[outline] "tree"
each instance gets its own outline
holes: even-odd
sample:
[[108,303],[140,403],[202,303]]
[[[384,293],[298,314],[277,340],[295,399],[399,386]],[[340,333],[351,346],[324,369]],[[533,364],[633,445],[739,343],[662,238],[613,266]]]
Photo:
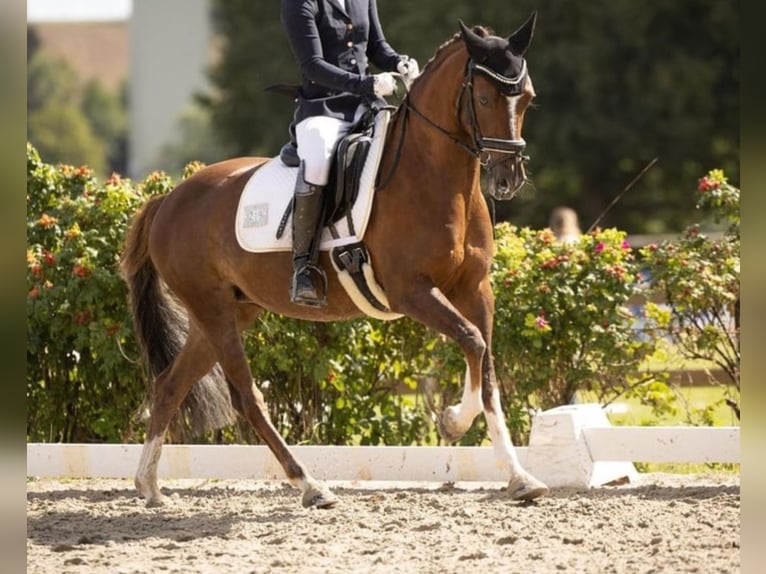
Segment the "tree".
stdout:
[[635,232],[662,232],[679,230],[694,217],[694,209],[686,199],[686,191],[710,166],[720,166],[733,175],[738,172],[739,109],[738,104],[738,8],[704,0],[682,0],[671,3],[600,2],[548,1],[541,4],[538,29],[529,59],[538,94],[536,111],[527,118],[530,147],[538,192],[507,208],[541,226],[554,204],[567,203],[576,208],[586,229],[643,166],[656,156],[660,160],[603,220],[601,226],[613,225]]
[[48,162],[70,164],[79,166],[88,164],[95,172],[103,173],[106,166],[106,158],[102,143],[93,132],[86,118],[76,107],[51,104],[31,114],[28,118],[28,127],[29,139],[34,143],[42,157]]
[[27,113],[31,114],[41,109],[52,102],[69,106],[76,106],[78,102],[77,76],[73,68],[63,60],[56,61],[48,58],[39,53],[32,57],[28,64],[27,79]]
[[33,39],[28,52],[27,94],[28,140],[36,146],[46,161],[73,164],[88,164],[101,175],[107,171],[125,172],[127,161],[127,104],[123,94],[113,94],[107,91],[100,82],[94,80],[83,85],[72,66],[64,60],[53,59],[40,52],[36,34],[29,32],[28,37]]
[[113,171],[124,174],[126,170],[126,157],[128,126],[127,107],[119,97],[106,90],[100,82],[91,80],[83,88],[81,107],[84,114],[88,119],[92,127],[95,136],[104,142],[109,168]]
[[232,147],[232,153],[239,155],[276,155],[288,137],[288,128],[293,112],[293,103],[288,97],[264,91],[267,86],[279,83],[295,83],[299,81],[298,71],[281,25],[279,15],[279,4],[274,2],[251,2],[247,0],[214,0],[214,24],[223,43],[221,59],[210,75],[214,88],[213,93],[199,96],[201,103],[211,112],[212,122],[224,143]]
[[160,153],[161,163],[165,170],[173,174],[180,174],[187,164],[197,161],[208,164],[218,161],[226,154],[224,147],[219,141],[219,135],[213,128],[209,110],[195,103],[186,108],[181,114],[177,122],[179,127],[179,137],[173,142],[165,146]]

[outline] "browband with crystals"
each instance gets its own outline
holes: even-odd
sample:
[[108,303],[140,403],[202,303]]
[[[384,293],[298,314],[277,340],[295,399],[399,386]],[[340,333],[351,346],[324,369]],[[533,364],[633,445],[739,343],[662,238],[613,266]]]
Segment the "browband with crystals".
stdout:
[[526,76],[527,70],[526,60],[522,58],[522,66],[520,72],[513,78],[506,77],[483,65],[473,62],[473,68],[485,74],[502,86],[507,86],[507,88],[500,90],[507,95],[514,95],[521,92],[521,83]]

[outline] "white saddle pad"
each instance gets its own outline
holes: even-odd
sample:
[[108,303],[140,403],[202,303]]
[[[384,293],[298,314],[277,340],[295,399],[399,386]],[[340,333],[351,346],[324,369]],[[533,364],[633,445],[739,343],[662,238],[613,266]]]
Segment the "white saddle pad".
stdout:
[[[242,249],[253,252],[288,251],[292,248],[291,215],[281,238],[276,237],[278,227],[294,192],[298,168],[285,166],[278,157],[271,159],[254,173],[242,192],[236,216],[236,237]],[[384,109],[376,117],[373,138],[361,176],[359,192],[351,213],[355,234],[350,234],[345,217],[335,224],[340,238],[333,238],[327,227],[323,232],[320,244],[320,250],[328,250],[337,246],[360,241],[364,235],[371,211],[374,185],[384,145],[390,112]]]

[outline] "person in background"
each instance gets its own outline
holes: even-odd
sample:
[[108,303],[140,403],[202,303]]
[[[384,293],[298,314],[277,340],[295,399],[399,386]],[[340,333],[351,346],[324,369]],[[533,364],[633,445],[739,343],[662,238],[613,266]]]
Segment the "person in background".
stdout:
[[577,241],[581,234],[577,214],[573,209],[566,207],[557,207],[552,212],[549,221],[549,227],[553,232],[557,240],[563,243],[571,243]]
[[[328,181],[333,154],[337,141],[347,133],[354,121],[360,118],[369,102],[393,94],[397,88],[393,72],[399,72],[407,86],[419,75],[419,67],[414,59],[398,54],[385,39],[378,15],[376,0],[281,0],[281,19],[302,75],[302,80],[295,113],[295,133],[300,161],[293,202],[292,242],[294,271],[290,293],[291,301],[301,305],[320,306],[326,304],[324,272],[317,266],[318,254],[317,235],[322,206],[322,192]],[[370,74],[370,63],[382,72]]]

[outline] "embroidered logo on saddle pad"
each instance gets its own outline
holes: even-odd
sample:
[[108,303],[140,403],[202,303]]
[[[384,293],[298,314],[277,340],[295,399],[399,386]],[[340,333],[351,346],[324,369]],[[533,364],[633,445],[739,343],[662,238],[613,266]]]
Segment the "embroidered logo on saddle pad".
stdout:
[[[241,196],[236,217],[236,237],[241,247],[247,251],[256,252],[289,251],[292,246],[291,223],[288,219],[282,236],[277,239],[277,231],[293,195],[298,168],[285,166],[277,156],[270,160],[257,170],[246,184]],[[326,251],[338,246],[360,241],[364,235],[371,211],[374,186],[385,140],[390,114],[389,110],[383,110],[376,115],[372,141],[368,153],[366,162],[362,170],[357,198],[350,213],[354,234],[349,228],[347,217],[341,219],[334,225],[339,237],[334,238],[328,228],[324,229],[319,248]]]

